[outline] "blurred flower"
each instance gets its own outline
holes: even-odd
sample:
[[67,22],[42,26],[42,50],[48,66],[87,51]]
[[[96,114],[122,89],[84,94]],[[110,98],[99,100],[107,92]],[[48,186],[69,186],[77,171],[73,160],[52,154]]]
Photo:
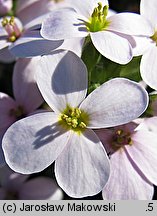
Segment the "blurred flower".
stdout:
[[[124,125],[108,129],[102,129],[95,131],[98,136],[102,142],[108,153],[110,158],[111,170],[109,180],[103,190],[103,198],[111,200],[147,200],[152,199],[154,190],[153,184],[157,186],[157,117],[154,118],[144,119],[139,126],[135,121]],[[151,125],[152,121],[154,126],[155,130],[150,130]]]
[[12,0],[0,0],[0,14],[1,16],[5,15],[11,10],[12,6]]
[[9,166],[17,172],[28,174],[41,171],[51,164],[55,161],[55,173],[57,181],[60,186],[69,196],[78,197],[91,196],[100,192],[108,180],[109,172],[109,162],[105,151],[100,141],[92,129],[97,128],[110,127],[126,123],[140,115],[146,109],[148,102],[148,96],[146,92],[141,86],[134,82],[121,78],[114,79],[107,82],[98,88],[85,98],[87,91],[87,71],[85,66],[81,59],[72,52],[62,51],[55,51],[53,54],[41,57],[37,75],[37,84],[45,100],[54,112],[46,112],[30,116],[13,124],[6,132],[3,139],[3,148],[6,160]]
[[157,74],[156,70],[157,66],[157,1],[155,0],[148,1],[146,0],[141,0],[140,11],[141,15],[146,18],[149,22],[150,27],[153,27],[154,31],[152,36],[150,37],[135,37],[136,45],[134,51],[134,55],[143,55],[141,61],[140,69],[142,78],[145,82],[148,85],[152,88],[156,90],[157,90]]
[[133,40],[131,35],[150,36],[153,34],[153,30],[147,21],[143,17],[138,14],[132,13],[121,13],[113,15],[108,17],[108,1],[106,0],[97,1],[93,0],[79,0],[71,2],[73,8],[65,8],[57,10],[51,12],[49,16],[43,21],[41,29],[41,34],[45,39],[52,40],[62,40],[71,38],[75,37],[85,37],[90,35],[92,42],[98,51],[104,56],[111,60],[121,64],[125,64],[129,62],[133,57],[132,52],[132,48],[129,42]]
[[56,184],[53,180],[47,177],[37,177],[30,179],[29,180],[29,175],[23,175],[15,172],[11,170],[8,166],[4,166],[3,168],[0,168],[0,199],[3,200],[54,200],[61,200],[63,197],[63,193],[62,191]]
[[1,140],[7,128],[14,122],[24,117],[25,117],[34,111],[43,103],[43,99],[38,89],[35,79],[35,73],[37,69],[36,64],[38,64],[38,60],[37,58],[34,58],[30,59],[18,59],[14,67],[13,78],[13,89],[14,99],[8,95],[4,93],[0,92],[0,116],[1,114],[0,123],[0,164],[1,164],[5,163],[1,147]]

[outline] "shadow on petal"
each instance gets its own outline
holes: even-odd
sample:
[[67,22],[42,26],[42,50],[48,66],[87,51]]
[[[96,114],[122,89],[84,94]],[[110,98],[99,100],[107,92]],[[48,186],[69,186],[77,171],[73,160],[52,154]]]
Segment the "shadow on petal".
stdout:
[[34,147],[34,149],[37,149],[53,141],[55,142],[55,139],[60,136],[64,134],[66,131],[61,128],[61,126],[60,126],[56,123],[53,124],[49,126],[47,126],[38,131],[35,135],[36,139],[33,143]]

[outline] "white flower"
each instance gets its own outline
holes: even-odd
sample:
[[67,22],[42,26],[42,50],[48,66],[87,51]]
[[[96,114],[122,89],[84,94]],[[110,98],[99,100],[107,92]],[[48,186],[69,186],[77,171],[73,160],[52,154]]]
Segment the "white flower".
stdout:
[[121,64],[125,64],[129,62],[132,58],[132,48],[129,41],[132,41],[132,37],[129,35],[151,36],[153,33],[153,29],[145,19],[141,16],[137,14],[131,13],[121,13],[113,15],[108,17],[108,0],[78,0],[71,3],[75,9],[71,8],[65,8],[58,10],[53,11],[45,20],[42,25],[41,31],[41,35],[45,38],[49,40],[58,40],[67,39],[75,37],[85,37],[90,35],[92,42],[98,51],[104,56],[111,60]]
[[146,108],[148,104],[148,96],[146,92],[141,86],[134,82],[121,78],[117,78],[109,81],[98,88],[85,98],[87,91],[87,72],[84,64],[79,57],[69,51],[57,51],[50,55],[41,57],[40,66],[37,76],[37,84],[45,100],[54,112],[48,112],[32,115],[15,123],[8,129],[3,138],[2,145],[6,161],[11,168],[18,172],[27,174],[41,171],[51,164],[55,161],[55,173],[57,181],[60,186],[69,196],[78,197],[91,196],[101,191],[105,185],[108,179],[110,170],[109,165],[109,161],[105,151],[99,139],[92,129],[97,128],[110,127],[126,123],[139,116]]

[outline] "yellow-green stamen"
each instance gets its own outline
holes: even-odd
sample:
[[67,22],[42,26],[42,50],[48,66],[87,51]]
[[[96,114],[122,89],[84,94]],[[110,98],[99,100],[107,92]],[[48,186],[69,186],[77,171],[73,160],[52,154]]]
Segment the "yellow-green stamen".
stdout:
[[69,129],[74,131],[80,133],[85,130],[89,121],[89,117],[88,114],[78,108],[73,108],[68,105],[64,111],[62,113],[59,118],[59,124],[63,126],[65,128],[69,130]]
[[8,41],[12,42],[16,41],[17,38],[21,35],[21,31],[17,25],[15,21],[15,19],[12,15],[12,17],[9,18],[11,19],[9,19],[5,17],[3,18],[2,23],[3,28],[4,28],[8,35]]
[[157,31],[156,29],[154,35],[150,37],[156,44],[157,47]]
[[91,16],[89,20],[86,24],[87,29],[91,32],[95,32],[104,30],[108,27],[109,23],[106,18],[108,13],[108,7],[109,9],[108,5],[106,5],[103,7],[101,2],[99,2],[97,7],[95,7]]
[[113,137],[113,140],[112,145],[113,149],[117,149],[124,146],[125,145],[132,145],[131,133],[130,135],[130,133],[125,131],[121,129],[120,129],[116,131]]

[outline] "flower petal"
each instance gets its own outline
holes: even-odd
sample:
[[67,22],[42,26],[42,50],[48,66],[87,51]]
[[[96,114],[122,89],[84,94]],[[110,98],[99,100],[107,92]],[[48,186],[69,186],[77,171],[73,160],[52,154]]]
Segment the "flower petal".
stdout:
[[89,115],[89,123],[88,128],[100,128],[111,127],[127,123],[141,115],[145,110],[148,104],[148,95],[144,88],[141,87],[138,83],[122,78],[115,78],[105,83],[99,87],[90,94],[87,97],[82,103],[80,107],[83,110]]
[[9,47],[6,47],[0,50],[0,62],[5,63],[11,63],[16,60],[16,57],[10,53],[9,49],[7,48]]
[[141,0],[140,5],[140,11],[141,15],[148,19],[155,29],[157,26],[157,21],[156,23],[157,17],[157,1],[155,0],[148,1],[146,0]]
[[130,35],[145,36],[152,36],[154,32],[154,28],[150,24],[144,17],[138,14],[133,13],[129,13],[128,12],[124,13],[119,13],[112,16],[107,19],[110,23],[107,29],[113,31],[122,33]]
[[63,42],[64,41],[54,41],[44,40],[41,36],[38,30],[35,31],[31,30],[33,31],[29,31],[26,33],[16,41],[9,47],[10,52],[14,55],[18,57],[31,57],[45,54],[59,47]]
[[[43,177],[38,177],[27,181],[19,191],[19,199],[26,200],[60,200],[63,198],[63,194],[61,189],[54,183],[54,181],[49,178]],[[39,189],[40,187],[40,191]]]
[[139,130],[131,137],[132,139],[133,145],[129,146],[126,146],[127,151],[130,156],[135,163],[142,172],[146,177],[149,181],[156,185],[157,185],[157,135],[151,132],[144,130]]
[[71,0],[68,2],[70,2],[73,8],[75,8],[76,11],[84,16],[84,17],[89,18],[90,18],[90,17],[92,14],[94,10],[94,8],[98,6],[98,2],[101,2],[103,6],[108,5],[108,0],[100,0],[102,1],[94,0],[79,0],[75,1]]
[[125,64],[132,60],[132,50],[131,46],[129,42],[126,38],[122,37],[115,33],[107,31],[99,31],[101,32],[90,33],[92,41],[97,50],[104,56],[109,59],[120,64]]
[[86,196],[91,196],[100,192],[106,183],[108,179],[110,169],[109,165],[109,161],[105,151],[101,143],[95,133],[91,130],[86,130],[83,134],[79,135],[77,133],[73,133],[70,138],[68,143],[67,148],[65,148],[61,154],[57,159],[55,165],[55,173],[57,181],[60,186],[69,196],[79,198]]
[[43,37],[44,38],[50,40],[58,40],[69,39],[75,37],[86,37],[88,34],[87,30],[85,25],[74,9],[70,8],[62,8],[64,9],[59,9],[52,12],[50,14],[47,18],[43,21],[41,29],[41,34]]
[[46,113],[41,113],[30,116],[14,123],[7,131],[4,136],[2,141],[2,145],[4,152],[5,158],[7,163],[14,171],[25,174],[28,174],[41,171],[50,165],[58,156],[62,151],[66,144],[68,140],[69,133],[63,129],[57,124],[58,120],[58,116],[57,116],[52,112],[44,112]]
[[[33,111],[37,108],[43,103],[43,99],[37,86],[35,78],[35,73],[39,72],[36,70],[38,70],[36,66],[38,63],[39,59],[34,57],[35,58],[29,59],[25,59],[27,58],[22,59],[18,59],[14,67],[13,78],[13,88],[14,96],[16,100],[17,103],[23,107],[26,113],[27,114],[28,114]],[[29,94],[29,98],[28,96]]]
[[148,37],[141,37],[135,36],[133,37],[135,41],[135,46],[133,48],[133,56],[137,56],[142,55],[146,52],[153,46],[154,46],[156,45],[152,43],[152,39],[151,39]]
[[83,48],[84,40],[85,42],[84,38],[71,38],[73,39],[68,39],[64,40],[63,44],[59,47],[61,49],[68,50],[73,52],[80,57],[81,57],[82,52]]
[[16,119],[12,114],[11,116],[11,111],[12,109],[16,109],[17,104],[16,103],[11,97],[4,93],[1,93],[0,91],[0,116],[1,114],[0,121],[0,130],[4,128],[6,128],[10,126]]
[[141,74],[142,78],[145,82],[148,85],[152,88],[156,90],[157,90],[157,70],[156,72],[157,64],[157,48],[155,45],[154,47],[152,46],[142,57],[140,67]]
[[149,183],[143,178],[138,174],[131,164],[127,156],[123,150],[122,151],[118,151],[114,153],[111,157],[110,161],[111,167],[111,173],[109,179],[109,180],[103,190],[103,197],[104,199],[113,200],[148,200],[152,199],[154,190],[153,185]]
[[69,51],[64,51],[58,50],[49,55],[41,57],[40,63],[40,67],[36,77],[38,86],[45,100],[54,111],[62,112],[66,108],[67,104],[73,107],[77,107],[85,97],[87,90],[87,70],[85,65],[79,57],[73,53]]

